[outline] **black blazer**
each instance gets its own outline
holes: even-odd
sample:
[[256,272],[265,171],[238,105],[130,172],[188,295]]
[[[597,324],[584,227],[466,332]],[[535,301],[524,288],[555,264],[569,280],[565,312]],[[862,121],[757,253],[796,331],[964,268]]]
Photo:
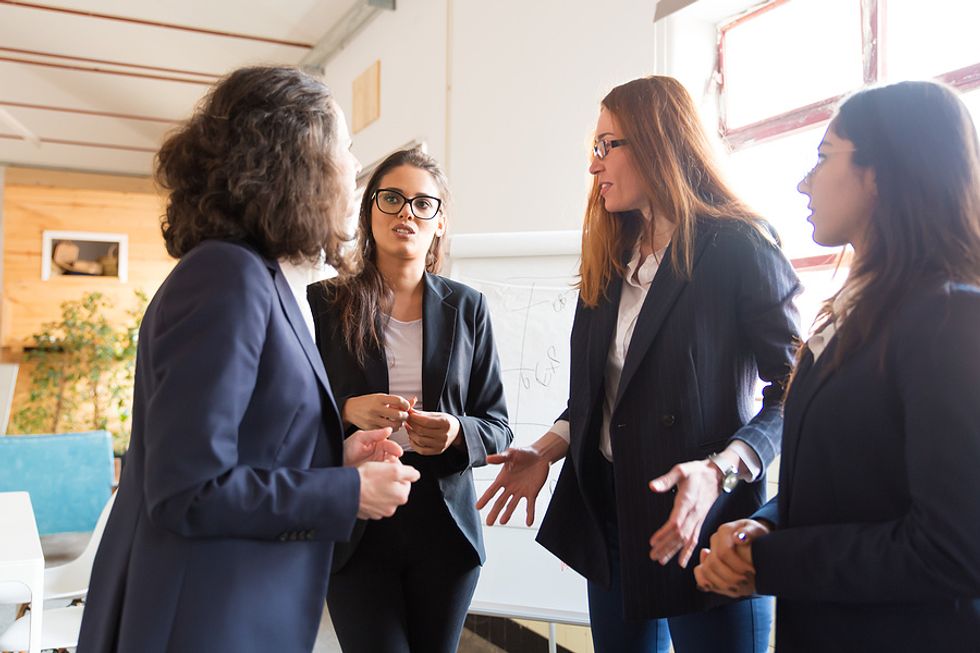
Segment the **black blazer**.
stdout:
[[[627,356],[610,424],[614,462],[624,606],[627,619],[657,618],[695,612],[724,601],[696,590],[691,564],[683,570],[673,561],[664,568],[649,559],[649,538],[669,517],[675,494],[655,495],[647,483],[679,463],[703,458],[726,447],[734,437],[748,443],[766,468],[780,451],[782,383],[791,369],[798,318],[792,300],[799,290],[798,279],[781,251],[749,226],[733,221],[700,220],[696,228],[693,279],[684,282],[671,268],[672,246],[667,250],[642,307]],[[610,567],[603,523],[606,518],[600,474],[599,429],[602,416],[603,382],[609,346],[615,332],[622,281],[618,277],[595,309],[578,304],[571,334],[570,397],[563,417],[570,421],[570,447],[537,541],[593,582],[609,585]],[[740,485],[732,494],[720,496],[700,531],[702,546],[721,523],[750,515],[764,501],[764,476],[759,482]],[[756,378],[767,380],[762,411],[751,415]]]
[[[423,410],[450,413],[459,419],[466,452],[452,447],[431,459],[445,502],[458,527],[483,562],[485,553],[471,468],[486,465],[486,456],[505,450],[513,439],[506,408],[499,359],[496,352],[489,314],[484,296],[466,285],[428,273],[424,275],[422,376]],[[317,344],[339,407],[352,396],[389,391],[385,351],[372,351],[364,367],[360,366],[345,344],[339,321],[339,311],[330,302],[322,285],[318,283],[308,287],[308,297],[314,317]],[[350,545],[338,547],[334,570],[340,569],[353,552],[363,528],[363,521]]]
[[826,370],[834,354],[835,338],[815,363],[807,351],[787,399],[783,457],[780,466],[780,494],[758,514],[778,524],[776,531],[752,544],[758,591],[777,596],[777,648],[788,651],[980,651],[980,287],[949,284],[912,290],[884,331],[830,374]]

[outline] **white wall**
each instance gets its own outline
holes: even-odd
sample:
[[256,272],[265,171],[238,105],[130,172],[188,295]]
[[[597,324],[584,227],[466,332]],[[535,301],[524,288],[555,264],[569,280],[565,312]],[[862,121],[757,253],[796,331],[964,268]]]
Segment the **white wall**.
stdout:
[[379,119],[354,136],[354,152],[364,166],[369,166],[391,152],[414,140],[427,143],[429,152],[442,161],[446,155],[446,86],[447,0],[398,0],[396,12],[384,12],[355,37],[350,44],[326,65],[324,77],[350,121],[352,106],[352,81],[376,60],[381,60],[381,110]]
[[381,59],[381,119],[354,137],[354,151],[365,166],[415,138],[427,142],[430,152],[447,166],[456,201],[450,229],[454,233],[571,229],[580,227],[589,181],[587,170],[589,149],[600,100],[615,85],[654,71],[654,3],[649,0],[608,0],[600,4],[592,0],[399,0],[397,11],[378,18],[326,67],[326,77],[345,111],[350,111],[352,80],[377,58]]
[[567,229],[580,227],[590,179],[587,171],[591,141],[601,99],[615,85],[654,71],[654,3],[647,0],[534,0],[495,0],[491,2],[453,1],[452,91],[450,100],[451,134],[449,146],[450,171],[457,199],[455,233]]

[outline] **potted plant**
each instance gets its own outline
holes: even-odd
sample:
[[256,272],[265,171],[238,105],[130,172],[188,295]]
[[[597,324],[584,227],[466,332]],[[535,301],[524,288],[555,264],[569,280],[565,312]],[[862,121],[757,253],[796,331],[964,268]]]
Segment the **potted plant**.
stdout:
[[13,418],[13,431],[21,433],[52,433],[104,429],[113,434],[114,450],[117,456],[124,454],[129,442],[131,406],[138,332],[147,299],[145,293],[136,291],[136,307],[126,312],[129,318],[126,324],[115,324],[105,317],[113,302],[99,292],[88,293],[79,300],[62,303],[61,320],[43,325],[42,331],[33,335],[34,346],[25,351],[24,363],[30,370],[30,391],[26,403],[15,412]]

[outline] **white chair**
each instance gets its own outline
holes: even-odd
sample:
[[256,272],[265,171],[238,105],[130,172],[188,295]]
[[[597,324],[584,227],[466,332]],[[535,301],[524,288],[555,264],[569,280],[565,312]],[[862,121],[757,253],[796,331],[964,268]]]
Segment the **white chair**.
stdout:
[[[83,606],[73,606],[64,608],[44,609],[40,649],[63,649],[76,647],[80,630],[83,611]],[[0,635],[0,651],[27,651],[29,643],[30,625],[31,615],[28,613],[14,622],[9,628]]]
[[[44,602],[83,599],[87,593],[94,559],[108,518],[115,500],[116,493],[112,493],[102,511],[90,538],[82,554],[66,564],[44,569]],[[25,586],[19,583],[1,583],[0,588],[0,603],[26,604],[30,599],[29,592]],[[46,611],[43,631],[48,631]]]

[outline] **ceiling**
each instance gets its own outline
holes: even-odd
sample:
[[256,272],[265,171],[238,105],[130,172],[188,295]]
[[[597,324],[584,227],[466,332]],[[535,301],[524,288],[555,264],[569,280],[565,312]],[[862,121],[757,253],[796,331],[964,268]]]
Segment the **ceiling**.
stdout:
[[0,164],[144,175],[151,173],[152,159],[164,133],[190,114],[195,104],[218,77],[242,65],[261,63],[298,64],[326,34],[342,21],[358,0],[117,0],[0,0]]

